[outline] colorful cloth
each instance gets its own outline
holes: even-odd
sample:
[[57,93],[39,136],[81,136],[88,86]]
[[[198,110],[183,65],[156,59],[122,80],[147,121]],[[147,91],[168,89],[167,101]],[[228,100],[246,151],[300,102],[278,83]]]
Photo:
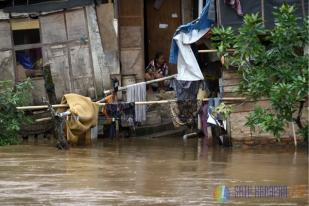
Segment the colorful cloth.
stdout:
[[168,74],[168,67],[167,63],[163,63],[162,65],[157,64],[155,61],[156,60],[152,60],[146,68],[145,70],[146,74],[148,72],[156,72],[164,76],[167,76]]
[[181,101],[175,102],[170,104],[170,110],[173,123],[175,127],[177,127],[187,125],[194,125],[195,115],[197,111],[197,103],[196,101],[192,101],[188,100],[190,101]]
[[181,81],[174,79],[171,82],[171,86],[176,92],[176,96],[178,101],[196,100],[200,81]]
[[121,113],[121,126],[124,127],[134,127],[135,125],[135,121],[134,123],[135,117],[135,103],[133,102],[131,103],[123,103],[119,104],[119,109]]
[[[117,96],[112,94],[110,95],[109,95],[102,100],[101,102],[103,102],[109,104],[116,103],[117,101]],[[108,118],[113,117],[109,115],[107,111],[107,107],[106,105],[102,107],[102,113]]]

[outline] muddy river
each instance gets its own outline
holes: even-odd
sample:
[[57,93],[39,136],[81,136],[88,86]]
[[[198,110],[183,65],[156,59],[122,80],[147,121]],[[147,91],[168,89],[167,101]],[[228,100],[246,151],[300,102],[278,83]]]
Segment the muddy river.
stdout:
[[68,151],[59,151],[49,143],[43,142],[35,143],[31,141],[26,144],[15,146],[0,147],[0,205],[105,205],[186,205],[227,205],[308,205],[308,152],[304,149],[299,149],[295,152],[293,148],[284,147],[278,148],[269,147],[255,148],[207,148],[202,140],[191,139],[186,142],[179,138],[161,138],[157,139],[101,140],[95,147],[81,148],[72,148]]

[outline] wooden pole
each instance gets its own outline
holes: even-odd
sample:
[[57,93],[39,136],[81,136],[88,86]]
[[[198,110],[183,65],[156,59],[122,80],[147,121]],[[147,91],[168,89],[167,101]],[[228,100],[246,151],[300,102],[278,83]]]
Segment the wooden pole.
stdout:
[[[177,102],[177,99],[171,99],[169,100],[149,101],[137,102],[134,103],[137,105],[143,105],[160,104],[166,104],[174,102]],[[17,110],[34,110],[47,109],[48,107],[48,105],[43,105],[39,106],[31,106],[17,107]],[[244,101],[247,99],[243,97],[225,97],[227,98],[222,98],[221,101]],[[66,108],[70,106],[66,104],[59,104],[57,105],[52,105],[53,108]],[[105,103],[97,103],[97,105],[102,106],[108,105]],[[206,98],[202,100],[205,101],[209,101],[209,98]]]
[[291,122],[292,126],[293,133],[294,143],[295,147],[297,147],[297,142],[295,130],[294,122]]
[[[216,49],[209,49],[207,50],[198,50],[199,53],[215,53],[219,51]],[[233,52],[236,50],[234,49],[227,49],[227,52]]]
[[[17,110],[35,110],[48,109],[48,105],[40,105],[38,106],[29,106],[17,107]],[[52,105],[53,108],[66,108],[69,106],[66,104],[55,104],[57,105]]]
[[[174,74],[176,75],[173,75],[166,77],[161,78],[148,81],[134,84],[128,85],[123,87],[119,87],[118,91],[122,91],[125,90],[130,87],[140,84],[144,83],[149,84],[155,83],[158,82],[167,80],[175,78],[178,75]],[[104,94],[109,94],[113,91],[111,90],[108,90],[104,91]]]

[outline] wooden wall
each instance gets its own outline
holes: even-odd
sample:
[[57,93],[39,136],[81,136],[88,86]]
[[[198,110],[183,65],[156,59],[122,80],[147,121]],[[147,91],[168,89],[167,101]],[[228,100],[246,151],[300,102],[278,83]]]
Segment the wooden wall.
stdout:
[[[233,111],[230,117],[231,129],[231,137],[235,140],[243,141],[244,140],[253,139],[257,140],[272,139],[276,138],[272,134],[263,132],[257,130],[254,132],[249,130],[251,128],[244,126],[250,113],[255,110],[256,106],[260,106],[261,107],[266,108],[270,106],[268,99],[262,99],[258,101],[251,101],[241,102],[235,103],[234,108],[233,106]],[[222,78],[220,83],[223,88],[224,93],[224,97],[241,97],[236,91],[238,87],[241,77],[235,70],[228,70],[224,69],[222,73]],[[286,132],[281,136],[284,138],[293,138],[292,128],[291,124],[286,125],[286,126]],[[308,106],[304,111],[304,120],[308,118]]]
[[11,34],[10,24],[8,20],[0,20],[0,80],[10,80],[15,81],[14,63],[13,52],[13,47],[12,43]]
[[85,9],[84,8],[63,12],[55,13],[40,17],[43,56],[44,63],[51,63],[51,71],[55,86],[57,99],[59,99],[65,94],[71,92],[77,93],[88,97],[88,90],[91,88],[96,89],[96,80],[94,77],[94,72],[91,53],[92,54],[89,41],[88,24],[86,20]]
[[122,75],[128,75],[135,74],[139,82],[144,80],[144,69],[145,65],[144,54],[144,0],[119,0],[119,35],[120,51],[121,67],[121,71]]
[[[114,5],[111,3],[99,5],[96,9],[94,5],[84,7],[74,8],[63,11],[48,13],[43,14],[39,16],[41,42],[34,45],[22,45],[25,49],[36,48],[42,48],[43,62],[51,64],[51,71],[55,86],[57,99],[60,99],[64,94],[72,92],[86,96],[90,96],[89,90],[96,91],[97,96],[102,96],[104,89],[110,89],[110,76],[115,74],[120,75],[118,40],[117,32],[114,23],[115,19],[114,12]],[[9,15],[0,11],[0,71],[2,75],[0,75],[0,80],[16,80],[15,75],[15,68],[14,45],[12,45],[12,39]],[[28,21],[28,14],[21,14],[13,17]]]
[[116,19],[115,8],[117,6],[112,3],[104,3],[106,4],[97,5],[96,8],[97,20],[99,28],[104,55],[103,57],[104,65],[103,71],[105,75],[103,77],[104,81],[104,88],[111,88],[111,80],[110,82],[111,75],[119,75],[120,73],[119,47],[117,32],[118,32],[118,27],[114,25]]

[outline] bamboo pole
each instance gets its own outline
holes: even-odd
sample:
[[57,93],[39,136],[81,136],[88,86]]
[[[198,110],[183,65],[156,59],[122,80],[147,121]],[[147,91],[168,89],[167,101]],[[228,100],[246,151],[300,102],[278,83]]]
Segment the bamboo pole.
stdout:
[[[177,102],[177,99],[172,99],[168,100],[150,101],[135,102],[136,105],[143,105],[160,104],[166,104],[174,102]],[[17,110],[33,110],[48,109],[48,105],[41,105],[39,106],[29,106],[17,107]],[[222,98],[221,101],[244,101],[247,99],[243,97],[225,97],[227,98]],[[52,105],[53,108],[67,108],[70,106],[66,104],[58,104],[56,105]],[[105,103],[97,103],[97,105],[102,106],[108,105]],[[210,98],[206,98],[202,100],[205,101],[209,101]]]
[[46,118],[36,119],[35,122],[41,122],[48,121],[52,120],[52,117],[48,117]]
[[[148,81],[134,84],[128,85],[123,87],[119,87],[118,91],[122,91],[125,90],[130,87],[144,83],[146,84],[150,84],[158,82],[167,80],[175,78],[178,75],[174,74],[176,75],[173,75],[161,78]],[[113,91],[111,90],[108,90],[104,91],[104,94],[109,94]]]
[[[19,110],[36,110],[47,109],[49,108],[48,105],[40,105],[38,106],[30,106],[16,107],[18,111]],[[66,108],[69,106],[66,104],[55,104],[57,105],[52,105],[52,107],[57,109],[58,108]]]
[[[215,53],[219,51],[216,49],[209,49],[207,50],[198,50],[199,53]],[[227,49],[227,52],[233,52],[236,50],[234,49]]]

